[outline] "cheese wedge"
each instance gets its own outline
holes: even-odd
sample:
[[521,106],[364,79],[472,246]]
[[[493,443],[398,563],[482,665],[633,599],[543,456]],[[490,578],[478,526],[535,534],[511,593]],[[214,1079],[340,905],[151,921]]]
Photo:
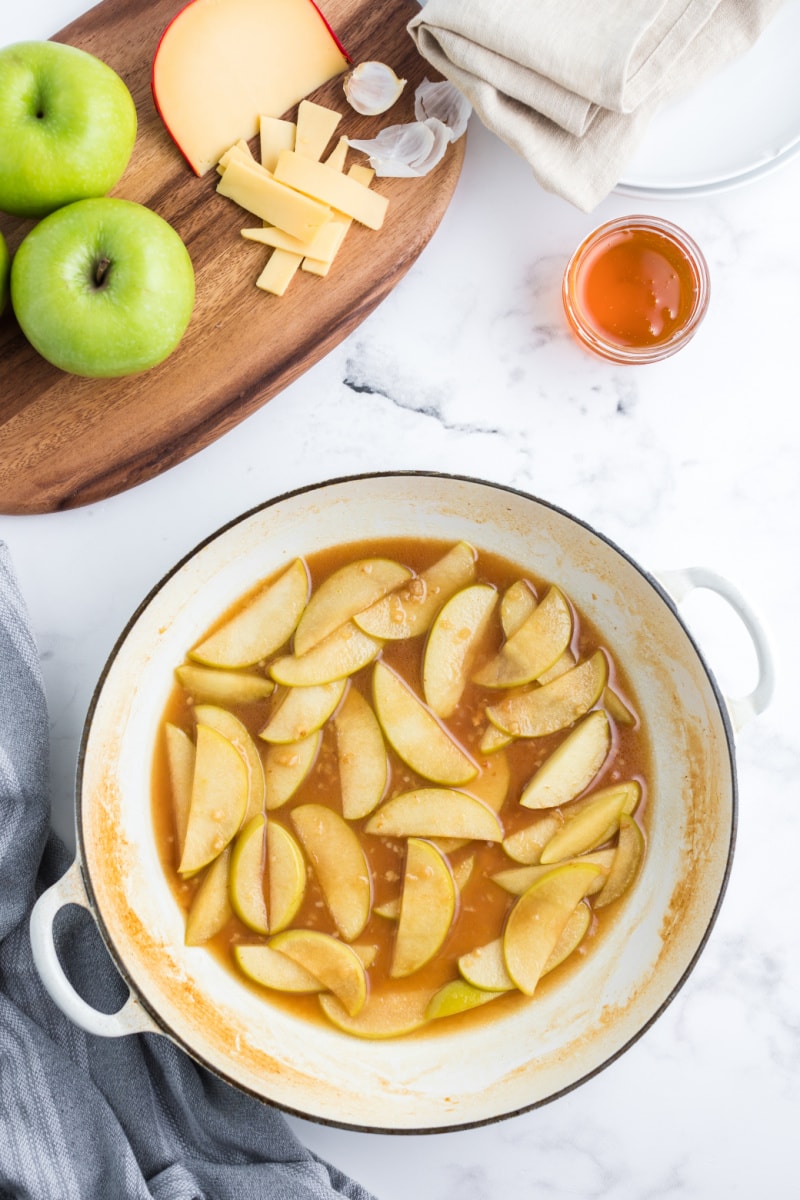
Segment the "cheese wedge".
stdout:
[[259,114],[280,117],[327,81],[342,73],[348,66],[347,57],[312,0],[191,0],[165,29],[155,55],[152,74],[152,90],[156,106],[172,139],[197,175],[203,175],[238,138],[250,139],[257,134]]
[[371,191],[355,179],[332,169],[325,164],[313,161],[293,151],[282,151],[274,173],[275,180],[343,213],[368,227],[376,230],[382,227],[388,205],[386,197]]
[[255,215],[282,229],[305,243],[309,243],[330,215],[330,208],[326,205],[299,193],[276,181],[267,171],[254,161],[251,165],[242,158],[232,157],[218,183],[217,191]]

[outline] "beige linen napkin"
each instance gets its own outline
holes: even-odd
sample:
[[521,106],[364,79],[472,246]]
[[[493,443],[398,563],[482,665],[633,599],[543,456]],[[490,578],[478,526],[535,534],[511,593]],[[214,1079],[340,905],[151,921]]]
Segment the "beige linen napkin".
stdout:
[[658,106],[671,94],[683,92],[752,45],[783,0],[429,0],[408,27],[421,54],[468,97],[482,122],[529,162],[540,185],[589,212],[615,187]]

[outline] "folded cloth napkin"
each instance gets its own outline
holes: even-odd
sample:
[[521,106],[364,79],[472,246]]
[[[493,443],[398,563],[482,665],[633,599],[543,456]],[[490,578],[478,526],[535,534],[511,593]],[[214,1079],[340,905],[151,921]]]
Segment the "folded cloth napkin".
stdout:
[[429,0],[407,27],[422,56],[463,92],[484,124],[529,162],[540,184],[589,212],[617,185],[651,118],[666,97],[685,91],[752,45],[783,0],[534,0]]
[[[6,547],[0,542],[0,1197],[4,1200],[322,1200],[371,1200],[367,1191],[301,1146],[278,1111],[233,1089],[197,1065],[166,1038],[151,1034],[108,1039],[85,1034],[65,1017],[45,993],[32,960],[27,921],[36,896],[60,876],[70,863],[65,846],[50,831],[47,789],[48,719],[38,658]],[[96,1007],[114,1012],[127,993],[87,913],[69,907],[60,917],[59,951],[76,986]]]

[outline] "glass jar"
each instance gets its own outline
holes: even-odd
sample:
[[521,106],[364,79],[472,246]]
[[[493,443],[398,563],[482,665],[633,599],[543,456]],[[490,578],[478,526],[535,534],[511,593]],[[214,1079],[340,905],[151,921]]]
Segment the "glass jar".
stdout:
[[709,277],[707,264],[698,246],[683,230],[666,220],[634,214],[606,223],[592,232],[575,251],[564,273],[562,293],[566,316],[573,333],[584,346],[605,359],[618,363],[641,364],[658,361],[670,356],[690,340],[705,315],[709,299]]

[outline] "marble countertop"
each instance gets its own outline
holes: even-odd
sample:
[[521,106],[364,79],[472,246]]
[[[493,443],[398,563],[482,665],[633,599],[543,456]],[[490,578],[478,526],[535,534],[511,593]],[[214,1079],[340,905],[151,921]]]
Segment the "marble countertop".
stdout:
[[[703,564],[739,586],[769,631],[779,671],[773,704],[737,736],[740,808],[736,855],[725,901],[707,947],[683,989],[646,1035],[599,1075],[559,1100],[516,1118],[471,1131],[397,1138],[339,1130],[289,1118],[307,1144],[372,1189],[381,1200],[504,1200],[505,1196],[619,1200],[786,1195],[796,1175],[795,1145],[800,1105],[800,972],[796,883],[800,835],[800,742],[797,725],[800,448],[796,373],[800,158],[747,187],[695,200],[640,201],[613,194],[590,216],[539,190],[524,163],[473,120],[460,186],[436,236],[397,289],[346,341],[261,410],[197,456],[129,492],[79,510],[44,516],[0,517],[0,536],[10,547],[40,647],[51,713],[54,826],[74,844],[72,787],[77,748],[92,690],[120,630],[156,580],[207,534],[253,505],[298,486],[365,470],[424,469],[470,475],[508,484],[554,503],[590,523],[651,571]],[[640,368],[614,366],[592,357],[570,339],[561,310],[560,279],[570,252],[590,229],[605,220],[641,209],[681,224],[703,248],[711,273],[711,310],[693,342],[670,361]],[[727,696],[749,692],[756,671],[750,641],[718,598],[697,592],[683,610]],[[82,0],[43,0],[2,14],[2,42],[49,35],[82,11]]]

